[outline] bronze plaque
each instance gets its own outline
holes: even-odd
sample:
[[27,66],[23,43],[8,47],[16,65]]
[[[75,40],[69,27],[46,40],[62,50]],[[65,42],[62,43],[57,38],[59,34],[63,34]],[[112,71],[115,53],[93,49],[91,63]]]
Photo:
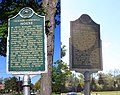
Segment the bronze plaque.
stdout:
[[101,45],[100,32],[100,25],[95,23],[90,17],[91,16],[89,16],[85,14],[83,14],[80,18],[74,21],[71,21],[70,24],[70,67],[75,70],[83,71],[86,70],[91,71],[91,70],[95,71],[102,70],[102,60],[101,47],[102,49]]

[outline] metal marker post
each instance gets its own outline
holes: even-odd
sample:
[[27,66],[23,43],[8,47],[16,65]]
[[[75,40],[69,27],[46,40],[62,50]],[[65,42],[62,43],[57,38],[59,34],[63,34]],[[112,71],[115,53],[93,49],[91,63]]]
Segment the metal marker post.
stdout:
[[23,95],[30,95],[30,86],[31,80],[29,75],[24,75],[23,78]]
[[84,84],[84,95],[90,95],[90,72],[88,71],[87,70],[84,74],[84,81],[85,79]]

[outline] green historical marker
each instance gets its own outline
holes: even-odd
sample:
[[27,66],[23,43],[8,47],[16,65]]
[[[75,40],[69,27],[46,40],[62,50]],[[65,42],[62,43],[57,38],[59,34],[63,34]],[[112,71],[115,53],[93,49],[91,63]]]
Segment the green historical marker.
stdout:
[[9,73],[18,74],[26,74],[24,73],[31,74],[37,74],[42,73],[47,71],[47,63],[46,42],[46,37],[44,28],[45,24],[45,18],[42,16],[40,16],[34,12],[31,8],[27,7],[21,9],[18,14],[14,17],[9,19],[8,22],[8,36],[7,59],[7,68]]

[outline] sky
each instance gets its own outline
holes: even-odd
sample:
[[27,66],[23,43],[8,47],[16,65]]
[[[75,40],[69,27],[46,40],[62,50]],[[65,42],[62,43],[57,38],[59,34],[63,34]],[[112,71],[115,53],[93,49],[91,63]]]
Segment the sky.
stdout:
[[70,28],[70,21],[73,21],[77,19],[83,14],[88,14],[92,19],[94,21],[98,24],[100,24],[100,31],[102,43],[102,49],[103,67],[103,72],[115,71],[113,70],[118,69],[120,70],[120,9],[120,0],[61,0],[61,40],[62,44],[66,46],[67,52],[66,56],[63,59],[63,61],[69,64],[69,46]]
[[[60,59],[61,55],[60,57],[61,53],[60,55],[61,50],[60,52],[61,48],[60,50],[61,45],[60,38],[61,38],[60,35],[61,37],[60,30],[60,25],[56,26],[54,34],[55,35],[54,38],[55,38],[54,41],[54,51],[53,62],[54,62],[58,60],[60,60]],[[0,57],[0,78],[4,78],[13,77],[11,74],[6,73],[6,68],[7,70],[6,65],[6,59],[8,58],[1,56]],[[31,80],[32,83],[35,83],[39,78],[40,80],[40,76],[36,75],[38,76],[33,77]],[[1,3],[1,0],[0,1]],[[21,79],[22,81],[22,78]]]

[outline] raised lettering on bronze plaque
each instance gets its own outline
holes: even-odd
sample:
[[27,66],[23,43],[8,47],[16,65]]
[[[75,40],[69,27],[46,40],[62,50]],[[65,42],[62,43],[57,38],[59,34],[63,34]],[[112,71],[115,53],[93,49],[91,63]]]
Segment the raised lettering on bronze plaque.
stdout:
[[91,70],[95,71],[102,70],[102,60],[101,47],[102,49],[101,45],[100,32],[100,25],[95,23],[90,17],[91,16],[89,16],[85,14],[84,13],[81,17],[74,21],[71,21],[70,24],[70,67],[75,70],[78,70],[79,68],[80,71],[85,70],[91,71]]

